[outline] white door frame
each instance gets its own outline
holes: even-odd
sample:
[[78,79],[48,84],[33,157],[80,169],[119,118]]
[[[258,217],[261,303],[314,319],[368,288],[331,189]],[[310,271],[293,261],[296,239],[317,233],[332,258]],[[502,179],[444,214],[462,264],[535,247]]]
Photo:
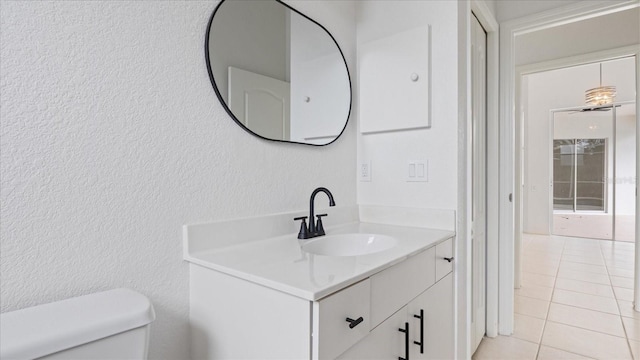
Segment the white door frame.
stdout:
[[469,157],[472,169],[471,178],[471,205],[470,240],[472,261],[471,266],[471,317],[470,348],[471,352],[475,352],[486,332],[486,225],[486,211],[487,207],[486,194],[487,179],[486,166],[486,151],[487,147],[486,134],[486,103],[487,36],[486,32],[475,16],[471,16],[471,99],[472,113],[468,129],[471,140],[471,151]]
[[[472,11],[487,32],[487,141],[490,145],[488,149],[487,170],[489,185],[487,189],[487,200],[493,203],[497,197],[498,186],[493,186],[498,175],[498,128],[499,98],[498,87],[499,83],[498,50],[499,41],[497,20],[484,0],[458,1],[458,54],[458,118],[461,137],[458,143],[458,198],[456,255],[459,260],[456,264],[456,344],[455,358],[466,359],[471,358],[470,348],[471,314],[472,299],[471,295],[471,240],[470,236],[471,216],[470,179],[472,162],[470,158],[471,142],[470,122],[471,116],[471,88],[470,33]],[[498,213],[491,207],[487,213],[487,315],[487,335],[493,337],[497,335],[498,285],[497,243]]]
[[[521,154],[520,141],[515,134],[521,135],[521,127],[516,116],[519,76],[516,72],[515,59],[515,42],[517,36],[557,26],[604,15],[640,6],[639,0],[614,1],[605,1],[598,3],[581,3],[506,22],[501,25],[500,44],[500,101],[500,158],[499,247],[499,334],[510,335],[513,330],[514,272],[519,251],[521,230],[521,208],[522,200],[521,187],[514,184],[521,184],[520,159]],[[640,92],[637,87],[640,82],[640,60],[636,55],[636,104],[640,103]],[[636,269],[635,304],[640,310],[639,275],[640,269]],[[636,262],[640,263],[640,246],[636,246]],[[640,214],[640,207],[636,201],[637,214]],[[640,227],[636,221],[636,234]],[[514,202],[509,201],[512,193]],[[640,176],[639,170],[636,177]]]
[[[640,50],[636,54],[636,215],[635,224],[636,228],[635,237],[635,264],[640,264],[640,246],[639,242],[640,236],[640,223],[639,219],[640,213],[640,202],[638,196],[637,182],[640,177],[640,166],[638,166],[640,151],[640,112],[638,111],[640,108]],[[636,311],[640,311],[640,266],[636,265],[635,267],[634,282],[634,308]]]
[[[486,140],[487,146],[487,190],[486,195],[487,203],[491,203],[499,198],[499,149],[498,145],[499,141],[499,24],[485,2],[471,0],[471,9],[487,33],[487,136]],[[499,212],[497,206],[487,206],[486,248],[486,336],[491,337],[498,336],[498,309],[499,305],[498,298],[498,250]]]
[[[462,137],[458,144],[459,159],[458,168],[458,213],[456,255],[460,261],[455,265],[458,272],[456,287],[456,358],[466,359],[471,357],[470,349],[471,313],[472,300],[471,295],[471,240],[470,236],[471,220],[471,182],[466,180],[470,178],[472,164],[470,156],[471,143],[470,121],[471,117],[470,30],[472,11],[487,32],[487,141],[490,145],[487,150],[487,173],[488,178],[487,199],[493,204],[497,198],[498,187],[494,185],[498,176],[498,133],[499,95],[498,91],[499,79],[499,49],[498,22],[484,0],[458,1],[458,43],[459,61],[458,65],[459,127]],[[497,335],[498,291],[498,238],[498,213],[492,206],[487,213],[487,294],[486,331],[487,335],[493,337]]]

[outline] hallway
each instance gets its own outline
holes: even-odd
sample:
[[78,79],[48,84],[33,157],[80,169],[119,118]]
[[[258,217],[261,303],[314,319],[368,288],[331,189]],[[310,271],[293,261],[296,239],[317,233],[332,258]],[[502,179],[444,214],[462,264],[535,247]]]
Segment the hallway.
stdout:
[[515,290],[515,322],[513,335],[485,338],[472,358],[476,360],[488,359],[640,359],[640,313],[632,310],[633,291],[634,243],[554,236],[523,234],[522,288]]

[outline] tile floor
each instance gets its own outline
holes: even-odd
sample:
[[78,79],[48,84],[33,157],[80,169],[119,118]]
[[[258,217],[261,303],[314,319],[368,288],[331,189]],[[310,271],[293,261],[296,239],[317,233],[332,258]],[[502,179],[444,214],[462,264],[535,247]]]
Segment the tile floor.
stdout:
[[[610,240],[612,237],[613,216],[601,213],[554,213],[553,218],[553,233],[557,235],[566,236],[590,237],[594,239],[601,239]],[[616,215],[616,240],[623,241],[633,242],[635,237],[635,215]]]
[[523,241],[522,287],[515,292],[515,322],[513,335],[484,338],[473,357],[474,360],[521,359],[640,359],[640,312],[634,312],[632,307],[633,293],[634,243],[554,236],[545,236],[525,234]]

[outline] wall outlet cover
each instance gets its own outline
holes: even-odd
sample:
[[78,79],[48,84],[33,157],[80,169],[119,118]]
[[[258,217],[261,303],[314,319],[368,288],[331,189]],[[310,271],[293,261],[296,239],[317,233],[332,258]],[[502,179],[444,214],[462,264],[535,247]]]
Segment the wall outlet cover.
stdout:
[[363,161],[359,162],[358,173],[358,177],[361,182],[371,182],[372,174],[371,160],[367,161]]

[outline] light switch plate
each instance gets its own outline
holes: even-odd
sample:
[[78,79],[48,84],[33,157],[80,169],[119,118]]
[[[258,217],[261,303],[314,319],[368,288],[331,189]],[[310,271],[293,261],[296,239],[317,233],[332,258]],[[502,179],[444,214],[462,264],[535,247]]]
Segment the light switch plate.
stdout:
[[428,160],[409,160],[407,164],[406,175],[406,182],[428,182]]
[[371,162],[370,160],[368,161],[362,161],[359,163],[358,174],[359,180],[362,182],[371,182],[372,174]]

